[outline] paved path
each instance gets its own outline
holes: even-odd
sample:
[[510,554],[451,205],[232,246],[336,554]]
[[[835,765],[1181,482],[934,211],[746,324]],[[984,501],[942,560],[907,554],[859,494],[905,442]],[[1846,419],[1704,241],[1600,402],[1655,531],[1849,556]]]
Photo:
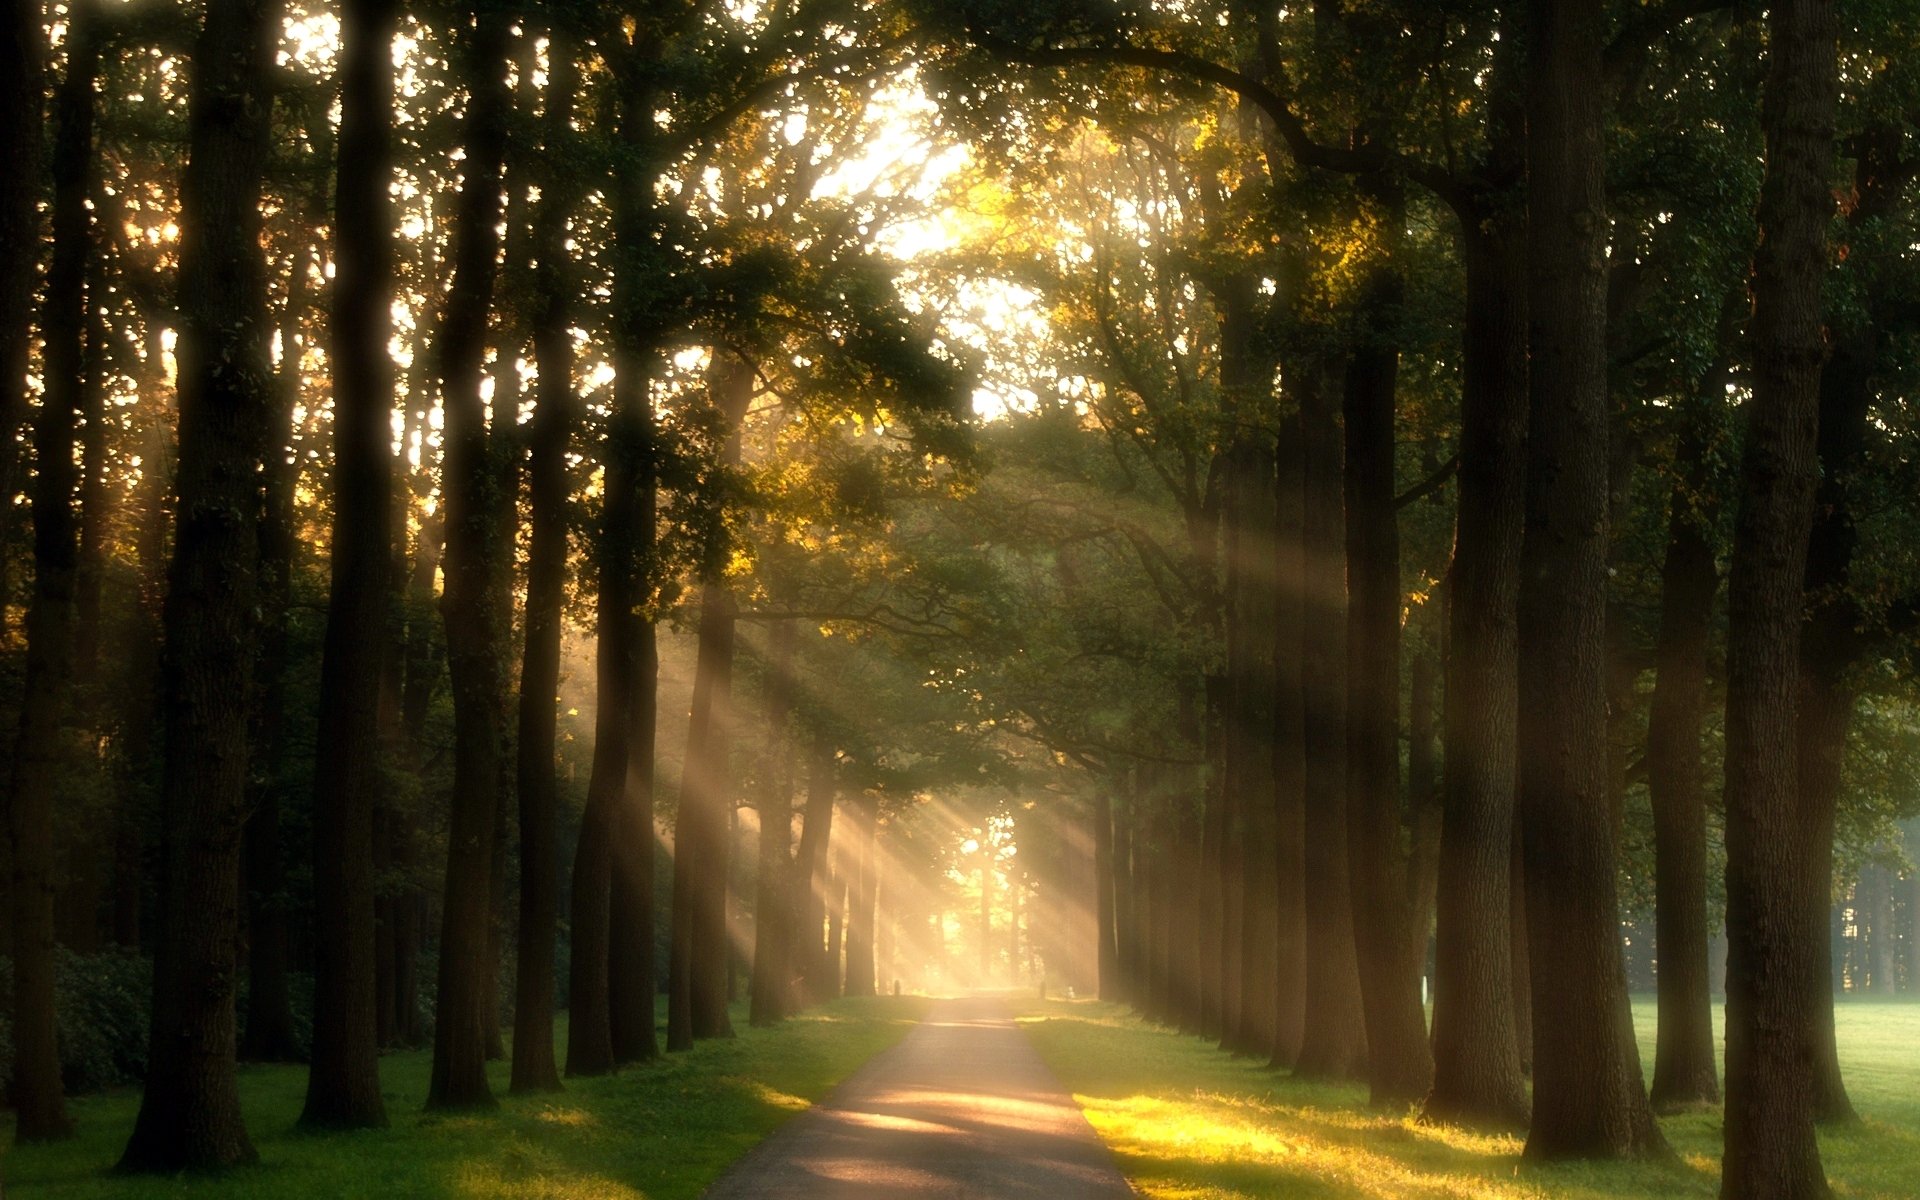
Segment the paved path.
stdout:
[[871,1060],[819,1104],[787,1123],[732,1168],[706,1195],[709,1200],[973,1200],[1123,1200],[1134,1195],[1087,1121],[999,1002],[987,997],[942,1001],[900,1044]]

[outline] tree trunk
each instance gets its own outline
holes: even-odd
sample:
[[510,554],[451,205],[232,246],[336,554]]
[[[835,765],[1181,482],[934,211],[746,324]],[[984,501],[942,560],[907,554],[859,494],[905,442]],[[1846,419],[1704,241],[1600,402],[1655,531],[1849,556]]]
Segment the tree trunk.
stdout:
[[1656,941],[1659,1020],[1651,1101],[1660,1112],[1719,1102],[1719,1093],[1708,969],[1707,834],[1702,755],[1709,644],[1718,577],[1711,538],[1713,518],[1708,444],[1713,407],[1721,402],[1729,371],[1724,364],[1709,372],[1684,421],[1676,451],[1664,567],[1660,632],[1656,650],[1657,676],[1647,736],[1647,772],[1655,827]]
[[121,1160],[121,1169],[162,1172],[219,1168],[255,1159],[239,1106],[235,1069],[234,994],[240,843],[246,803],[248,694],[256,640],[258,474],[267,446],[272,387],[268,366],[265,273],[260,247],[260,188],[268,154],[274,48],[279,41],[279,7],[268,0],[210,0],[191,64],[189,150],[183,189],[179,347],[180,426],[176,530],[166,606],[164,668],[166,770],[163,797],[164,879],[154,977],[149,1066],[138,1119]]
[[1820,938],[1828,878],[1803,842],[1805,798],[1797,795],[1796,707],[1805,691],[1798,671],[1810,528],[1814,513],[1824,342],[1822,290],[1827,262],[1826,231],[1835,203],[1827,184],[1838,92],[1837,26],[1831,0],[1789,0],[1772,8],[1764,112],[1767,152],[1759,215],[1761,237],[1753,274],[1755,371],[1729,585],[1726,745],[1727,881],[1729,938],[1726,1136],[1721,1195],[1729,1197],[1823,1197],[1829,1194],[1815,1134],[1810,1009],[1818,1009]]
[[[1873,255],[1848,255],[1849,267],[1860,272],[1867,303],[1863,312],[1835,317],[1829,337],[1831,349],[1821,374],[1817,446],[1821,470],[1804,582],[1809,610],[1801,640],[1798,732],[1799,834],[1816,892],[1831,893],[1834,831],[1848,734],[1857,697],[1852,668],[1873,646],[1849,582],[1858,539],[1850,493],[1868,447],[1869,423],[1884,338],[1882,307],[1901,293],[1874,271]],[[1849,231],[1885,221],[1899,203],[1904,170],[1899,131],[1875,124],[1855,137],[1854,203],[1847,217]],[[1803,1006],[1812,1045],[1816,1118],[1824,1124],[1857,1122],[1839,1070],[1832,1006],[1835,985],[1830,957],[1820,955],[1820,976]]]
[[1344,454],[1340,429],[1332,410],[1332,380],[1324,370],[1309,374],[1300,397],[1299,438],[1302,449],[1303,547],[1300,586],[1302,597],[1300,690],[1302,695],[1307,862],[1306,899],[1309,906],[1305,1030],[1296,1072],[1309,1077],[1352,1078],[1366,1071],[1368,1050],[1355,935],[1347,804],[1346,716],[1347,702]]
[[1115,929],[1114,814],[1111,796],[1105,786],[1098,786],[1094,794],[1090,819],[1092,839],[1094,900],[1093,911],[1096,936],[1096,975],[1097,997],[1104,1001],[1118,1001],[1121,992],[1118,968],[1118,942]]
[[676,1032],[688,1039],[732,1036],[727,1010],[726,971],[730,949],[726,930],[727,862],[725,768],[735,622],[731,596],[722,581],[703,585],[699,612],[695,680],[674,851],[674,937],[669,1004],[670,1049],[685,1047],[674,1043]]
[[456,220],[453,271],[437,349],[441,382],[447,533],[441,610],[445,624],[454,713],[454,767],[429,1106],[431,1110],[494,1105],[485,1070],[489,1008],[498,1008],[489,952],[493,921],[491,886],[502,764],[500,713],[503,659],[497,590],[501,585],[501,548],[496,543],[499,479],[490,445],[479,381],[497,270],[502,172],[512,100],[507,83],[512,13],[482,9],[464,55],[471,91],[464,117],[464,176]]
[[830,878],[829,854],[835,796],[836,751],[830,738],[816,731],[810,742],[807,794],[798,855],[793,871],[793,884],[797,894],[791,902],[791,911],[802,916],[799,935],[795,942],[802,982],[801,1004],[811,1004],[831,994],[824,937],[825,910]]
[[844,994],[853,997],[872,997],[876,991],[874,930],[875,926],[876,884],[878,871],[877,852],[878,797],[870,792],[857,797],[852,807],[854,841],[852,849],[855,856],[849,902],[851,906],[847,926],[845,979]]
[[1345,433],[1346,564],[1349,596],[1347,737],[1349,842],[1359,970],[1368,1041],[1370,1096],[1375,1105],[1400,1105],[1426,1096],[1433,1072],[1414,945],[1424,944],[1425,928],[1415,930],[1402,839],[1399,734],[1399,638],[1401,599],[1393,442],[1398,355],[1390,330],[1399,302],[1400,284],[1390,268],[1381,266],[1369,284],[1367,331],[1348,359],[1344,399]]
[[829,989],[824,998],[839,998],[842,993],[842,952],[844,947],[847,903],[847,888],[844,871],[836,871],[830,879],[827,945],[826,951]]
[[[1226,514],[1228,574],[1227,591],[1227,663],[1228,677],[1225,785],[1240,816],[1238,899],[1238,1001],[1230,1007],[1222,1045],[1236,1053],[1270,1061],[1276,1049],[1279,864],[1277,857],[1278,800],[1275,787],[1277,587],[1275,446],[1272,437],[1250,431],[1229,452]],[[1286,870],[1298,887],[1300,863],[1291,862]]]
[[[0,546],[12,546],[20,456],[16,448],[16,433],[25,414],[35,281],[42,243],[40,214],[44,135],[46,37],[42,23],[46,10],[32,0],[11,0],[4,18],[4,33],[0,33],[0,145],[11,147],[14,158],[0,186]],[[11,557],[0,553],[0,643],[11,640]]]
[[790,1007],[794,913],[806,911],[789,905],[786,898],[792,895],[792,787],[790,723],[793,693],[793,652],[796,630],[793,621],[780,621],[773,630],[767,662],[766,709],[769,750],[760,806],[754,906],[754,949],[750,990],[750,1023],[759,1026],[775,1024],[787,1015]]
[[568,504],[567,453],[575,420],[572,285],[565,229],[578,193],[554,159],[569,149],[577,70],[572,43],[557,26],[551,26],[543,124],[543,169],[540,201],[534,220],[535,291],[533,336],[538,374],[537,408],[529,433],[530,542],[516,750],[520,859],[520,880],[510,1092],[520,1094],[561,1090],[553,1042],[558,904],[556,739],[561,647],[568,550]]
[[650,450],[649,384],[644,355],[623,356],[616,364],[614,405],[603,442],[604,499],[595,553],[598,563],[595,738],[593,759],[571,882],[570,1018],[566,1070],[570,1077],[604,1074],[615,1066],[611,980],[613,879],[616,841],[634,774],[632,762],[641,661],[640,589],[645,585],[638,545],[642,534],[643,489],[640,482]]
[[[1115,1001],[1137,1004],[1137,933],[1134,922],[1133,805],[1124,783],[1117,784],[1117,802],[1112,804],[1111,875],[1113,910]],[[1203,858],[1203,893],[1196,896],[1200,925],[1195,944],[1200,976],[1195,982],[1202,1006],[1206,1003],[1209,960],[1206,953],[1207,915],[1204,886],[1206,866]],[[1209,1036],[1202,1011],[1199,1034]]]
[[[41,319],[44,388],[33,430],[36,465],[32,491],[34,586],[27,618],[27,664],[7,813],[12,875],[9,892],[13,965],[12,1034],[15,1059],[11,1092],[20,1142],[47,1142],[70,1136],[56,1035],[54,887],[55,786],[62,769],[61,730],[72,704],[78,535],[74,509],[74,442],[82,398],[87,266],[93,244],[88,199],[99,47],[91,0],[82,0],[72,9],[67,70],[55,98],[53,163],[53,249]],[[14,456],[10,424],[2,454]],[[10,493],[0,503],[12,508]]]
[[1527,384],[1526,273],[1523,228],[1511,219],[1484,230],[1470,226],[1463,234],[1467,288],[1458,508],[1455,546],[1447,583],[1447,636],[1441,841],[1437,892],[1433,1019],[1434,1082],[1424,1112],[1437,1121],[1516,1128],[1526,1125],[1528,1104],[1515,1008],[1514,927],[1523,910],[1513,883],[1517,690],[1516,604],[1519,586],[1526,466]]
[[1528,889],[1528,921],[1534,1009],[1552,1018],[1534,1022],[1534,1114],[1525,1154],[1534,1160],[1664,1153],[1665,1145],[1648,1105],[1631,1022],[1618,924],[1612,823],[1608,808],[1604,633],[1608,534],[1606,287],[1602,50],[1606,18],[1600,0],[1536,0],[1529,6],[1529,226],[1531,363],[1526,516],[1519,601],[1521,822],[1526,877],[1554,884]]
[[342,10],[341,120],[334,225],[332,344],[335,442],[331,588],[322,669],[314,800],[315,988],[313,1054],[302,1125],[349,1128],[385,1126],[386,1116],[379,1084],[376,1006],[372,816],[380,772],[379,692],[387,606],[391,535],[393,377],[387,350],[393,252],[389,191],[393,71],[391,46],[397,7],[392,0],[351,0]]
[[258,573],[260,623],[252,693],[250,811],[246,826],[243,886],[246,901],[248,993],[247,1015],[239,1052],[247,1060],[295,1062],[304,1058],[293,1024],[290,983],[291,925],[280,817],[286,754],[286,716],[293,559],[296,543],[293,508],[298,472],[298,450],[292,446],[294,412],[299,396],[305,338],[302,332],[310,303],[309,254],[304,245],[291,256],[280,333],[282,355],[275,377],[270,451],[262,469]]
[[[675,950],[671,967],[686,984],[673,990],[669,1001],[684,1003],[692,1038],[732,1037],[726,980],[732,954],[727,924],[731,847],[727,836],[732,720],[731,687],[735,632],[735,601],[726,582],[709,566],[701,593],[697,664],[674,854]],[[739,466],[741,429],[755,380],[751,366],[728,350],[716,345],[709,370],[709,396],[724,433],[721,467],[731,471]]]

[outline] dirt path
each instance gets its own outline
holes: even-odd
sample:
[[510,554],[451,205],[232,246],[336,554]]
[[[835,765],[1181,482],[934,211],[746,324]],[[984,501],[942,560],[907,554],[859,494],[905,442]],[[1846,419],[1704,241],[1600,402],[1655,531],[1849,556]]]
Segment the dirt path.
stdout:
[[706,1193],[708,1200],[855,1200],[946,1198],[953,1200],[1121,1200],[1134,1195],[1073,1099],[1065,1093],[1013,1020],[1005,1003],[988,997],[941,1001],[902,1042],[865,1065],[824,1101],[784,1126],[740,1161]]

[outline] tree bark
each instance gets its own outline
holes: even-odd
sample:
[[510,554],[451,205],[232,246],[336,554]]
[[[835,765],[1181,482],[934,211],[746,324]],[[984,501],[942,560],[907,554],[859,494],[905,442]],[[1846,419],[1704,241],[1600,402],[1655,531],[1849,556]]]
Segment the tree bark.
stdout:
[[1522,1128],[1529,1113],[1514,1002],[1513,929],[1523,910],[1512,890],[1517,708],[1517,616],[1526,469],[1527,384],[1526,267],[1523,226],[1516,213],[1502,212],[1484,228],[1467,227],[1462,236],[1467,280],[1458,508],[1454,551],[1448,581],[1442,820],[1437,898],[1433,1017],[1434,1084],[1424,1109],[1429,1118],[1444,1122]]
[[379,1082],[376,1000],[372,813],[380,775],[379,697],[390,563],[393,377],[388,351],[393,250],[389,196],[391,107],[393,96],[392,36],[398,8],[391,0],[351,0],[342,9],[341,121],[334,219],[332,342],[335,452],[331,587],[322,668],[314,799],[315,991],[313,1056],[301,1125],[361,1129],[387,1124]]
[[796,630],[794,621],[781,621],[772,632],[766,666],[766,726],[769,743],[760,805],[754,905],[754,948],[750,986],[750,1023],[759,1026],[775,1024],[791,1013],[796,915],[805,912],[804,904],[793,905],[792,808],[792,741],[790,728],[794,690],[793,657]]
[[[41,197],[44,131],[46,37],[43,28],[44,7],[33,0],[13,0],[7,6],[0,42],[0,144],[14,148],[14,159],[0,184],[0,546],[13,545],[19,458],[14,442],[26,409],[26,379],[31,343],[35,278],[42,244],[39,204]],[[12,585],[10,556],[0,553],[0,641],[10,641]]]
[[1814,515],[1824,342],[1822,295],[1833,201],[1828,185],[1838,93],[1837,25],[1831,0],[1792,0],[1772,7],[1769,28],[1769,71],[1763,109],[1767,156],[1759,213],[1761,236],[1753,275],[1755,370],[1729,584],[1726,746],[1727,873],[1729,946],[1726,1136],[1721,1195],[1729,1197],[1823,1197],[1829,1194],[1815,1135],[1810,1008],[1818,1008],[1820,937],[1827,897],[1818,857],[1803,847],[1805,799],[1795,793],[1801,770],[1794,728],[1804,688],[1799,669],[1810,526]]
[[1382,264],[1368,284],[1366,329],[1347,362],[1344,402],[1345,434],[1346,563],[1349,595],[1347,740],[1349,840],[1357,950],[1368,1043],[1370,1100],[1378,1106],[1416,1102],[1428,1093],[1433,1069],[1414,945],[1424,945],[1425,928],[1415,929],[1407,860],[1402,850],[1399,714],[1399,657],[1401,597],[1393,440],[1398,357],[1390,329],[1399,303],[1400,285],[1391,268]]
[[1527,913],[1534,1010],[1552,1018],[1534,1022],[1534,1112],[1525,1155],[1535,1160],[1646,1155],[1666,1152],[1645,1093],[1631,1021],[1618,925],[1612,823],[1608,808],[1604,632],[1608,530],[1606,302],[1603,75],[1604,6],[1597,0],[1534,0],[1529,7],[1529,224],[1531,365],[1525,527],[1519,600],[1521,824],[1526,878],[1553,883],[1529,888]]
[[[1277,634],[1276,463],[1272,437],[1257,430],[1246,433],[1229,452],[1226,517],[1228,569],[1227,616],[1229,693],[1226,720],[1227,788],[1240,815],[1238,898],[1238,1002],[1231,1006],[1222,1045],[1236,1053],[1269,1061],[1276,1051],[1279,867],[1277,841],[1278,800],[1275,785],[1275,655]],[[1297,886],[1299,863],[1287,864]]]
[[1118,968],[1118,943],[1115,926],[1114,815],[1111,795],[1105,786],[1096,785],[1089,821],[1091,826],[1093,859],[1093,912],[1096,936],[1096,976],[1097,998],[1111,1002],[1119,999],[1121,991]]
[[293,1023],[290,980],[291,924],[280,816],[285,772],[292,571],[296,542],[293,508],[298,471],[298,451],[293,445],[293,415],[300,393],[305,324],[310,304],[309,249],[303,245],[291,256],[280,328],[281,359],[275,374],[270,451],[263,465],[258,534],[259,642],[252,684],[250,812],[245,829],[243,887],[245,892],[248,987],[247,1015],[239,1051],[243,1060],[296,1063],[304,1058]]
[[[859,796],[852,805],[854,866],[849,895],[850,910],[847,925],[844,995],[854,997],[871,997],[876,993],[875,930],[876,883],[878,874],[877,846],[878,796],[869,792]],[[1017,942],[1017,930],[1010,935]]]
[[535,290],[533,335],[538,373],[537,406],[529,434],[530,543],[516,751],[520,858],[520,881],[510,1093],[520,1094],[561,1090],[553,1040],[558,905],[556,740],[562,628],[568,553],[568,504],[567,453],[576,419],[570,266],[566,245],[567,222],[578,193],[554,159],[569,149],[577,69],[573,42],[556,26],[549,26],[548,75],[542,124],[544,159],[539,206],[534,219]]
[[[81,0],[71,11],[67,66],[54,105],[52,254],[41,317],[43,391],[33,430],[36,469],[32,490],[34,585],[27,617],[27,660],[7,815],[12,873],[9,894],[13,967],[12,1034],[15,1057],[11,1094],[20,1142],[53,1142],[71,1136],[58,1051],[55,995],[54,844],[55,784],[62,767],[60,732],[73,702],[72,676],[75,665],[75,593],[79,546],[74,507],[77,482],[73,454],[83,388],[87,265],[92,251],[92,223],[88,200],[99,48],[92,2]],[[1,454],[13,457],[11,424]],[[11,509],[10,493],[0,501]]]
[[1303,613],[1300,625],[1303,767],[1307,846],[1306,900],[1309,906],[1305,1032],[1296,1072],[1307,1077],[1353,1078],[1367,1071],[1368,1048],[1355,933],[1347,802],[1346,716],[1347,702],[1344,453],[1340,428],[1334,417],[1331,374],[1310,369],[1300,396],[1299,432],[1303,505],[1301,589]]
[[1714,517],[1708,452],[1713,408],[1721,402],[1729,371],[1724,363],[1708,373],[1683,419],[1675,455],[1656,662],[1656,682],[1647,735],[1647,775],[1654,819],[1657,977],[1659,1018],[1651,1101],[1659,1112],[1719,1102],[1719,1092],[1709,967],[1707,895],[1708,846],[1702,756],[1709,644],[1718,577],[1711,537]]
[[499,479],[490,445],[479,381],[497,270],[502,174],[512,100],[507,84],[512,13],[484,7],[463,51],[471,90],[463,119],[465,152],[452,255],[454,269],[437,346],[443,413],[446,543],[441,611],[445,624],[454,713],[454,774],[439,962],[433,1062],[427,1105],[432,1110],[494,1105],[485,1070],[489,1008],[498,1006],[488,949],[493,927],[492,874],[502,763],[500,713],[503,660],[497,589],[501,586],[501,548],[496,543]]
[[792,911],[803,916],[796,944],[802,981],[801,1003],[812,1004],[831,995],[824,935],[826,899],[831,875],[829,857],[835,797],[836,751],[830,738],[816,730],[810,741],[807,793],[799,849],[793,877],[796,894],[791,904]]
[[246,803],[248,691],[256,642],[258,472],[267,447],[272,385],[268,366],[265,273],[260,246],[260,198],[268,151],[272,64],[279,31],[279,7],[268,0],[210,0],[191,63],[188,163],[183,184],[179,350],[180,428],[175,539],[166,606],[164,668],[166,770],[163,794],[164,861],[148,1070],[138,1118],[120,1164],[123,1170],[165,1172],[226,1167],[256,1158],[240,1111],[235,1074],[234,994],[240,841]]

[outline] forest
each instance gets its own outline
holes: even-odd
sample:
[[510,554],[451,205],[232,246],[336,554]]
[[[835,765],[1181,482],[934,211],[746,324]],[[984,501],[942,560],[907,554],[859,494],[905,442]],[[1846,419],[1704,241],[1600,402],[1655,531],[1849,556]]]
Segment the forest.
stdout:
[[[0,976],[0,1083],[14,1140],[0,1167],[16,1195],[691,1195],[861,1064],[969,1024],[970,1003],[1033,1043],[1140,1195],[1813,1197],[1920,1195],[1920,162],[1920,5],[1895,0],[9,0],[0,43]],[[1129,1148],[1089,1076],[1152,1052],[1366,1122],[1355,1155],[1444,1132],[1464,1180],[1190,1178]],[[687,1179],[561,1162],[597,1122],[595,1152],[682,1160]],[[1115,1103],[1173,1087],[1145,1065],[1113,1084]],[[1073,1060],[1068,1030],[1108,1039],[1099,1064]],[[751,1117],[701,1115],[746,1080]],[[876,1133],[854,1157],[905,1153]]]

